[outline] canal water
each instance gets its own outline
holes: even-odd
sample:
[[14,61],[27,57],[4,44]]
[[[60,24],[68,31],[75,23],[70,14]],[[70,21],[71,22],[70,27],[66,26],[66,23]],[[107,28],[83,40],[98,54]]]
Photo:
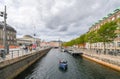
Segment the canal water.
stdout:
[[[14,79],[120,79],[120,72],[116,72],[116,71],[110,69],[96,63],[83,58],[79,56],[75,57],[74,57],[67,53],[62,52],[61,53],[59,49],[51,49],[51,51],[45,56],[34,64],[19,75]],[[62,60],[63,59],[68,61],[68,69],[65,71],[59,69],[59,60]]]

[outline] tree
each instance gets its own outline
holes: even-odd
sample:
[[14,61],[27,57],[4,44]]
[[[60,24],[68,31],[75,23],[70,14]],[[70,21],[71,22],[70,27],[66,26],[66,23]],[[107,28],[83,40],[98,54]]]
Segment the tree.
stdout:
[[66,42],[61,45],[66,46],[71,46],[75,44],[76,43],[74,38],[73,40]]
[[90,31],[92,32],[88,32],[85,37],[85,41],[89,43],[90,43],[90,50],[91,48],[91,43],[93,43],[98,42],[96,41],[97,39],[96,35],[97,37],[97,32],[95,31]]
[[76,43],[77,44],[81,44],[85,43],[85,34],[82,35],[75,39]]
[[110,13],[107,15],[109,17],[113,15],[114,14]]
[[84,34],[80,36],[74,39],[73,39],[70,41],[63,43],[63,46],[71,46],[80,44],[84,44],[85,42],[85,34]]
[[120,9],[115,9],[114,12],[116,12],[120,11]]
[[99,37],[98,35],[99,40],[97,41],[102,42],[103,42],[104,48],[104,53],[106,53],[106,52],[105,48],[106,50],[105,45],[106,43],[111,42],[117,37],[117,34],[115,32],[117,27],[117,23],[114,21],[110,21],[112,22],[108,22],[102,25],[98,31],[98,33]]

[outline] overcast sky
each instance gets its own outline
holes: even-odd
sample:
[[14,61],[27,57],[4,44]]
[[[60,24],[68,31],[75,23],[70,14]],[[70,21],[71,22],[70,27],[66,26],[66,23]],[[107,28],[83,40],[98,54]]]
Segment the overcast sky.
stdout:
[[[86,33],[91,26],[93,24],[108,14],[112,12],[116,9],[120,7],[120,0],[0,0],[0,11],[3,11],[4,9],[4,5],[8,6],[7,7],[7,23],[13,27],[17,30],[17,37],[21,37],[24,35],[33,35],[35,32],[37,36],[43,40],[49,41],[52,40],[56,40],[60,39],[64,41],[67,41],[77,37],[81,35],[82,34]],[[0,16],[0,21],[4,20],[1,17]]]

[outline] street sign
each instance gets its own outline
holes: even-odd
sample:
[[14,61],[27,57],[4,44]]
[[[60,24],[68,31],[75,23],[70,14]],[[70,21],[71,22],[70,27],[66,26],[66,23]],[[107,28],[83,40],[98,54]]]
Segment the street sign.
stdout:
[[4,13],[5,12],[0,12],[0,16],[3,17]]

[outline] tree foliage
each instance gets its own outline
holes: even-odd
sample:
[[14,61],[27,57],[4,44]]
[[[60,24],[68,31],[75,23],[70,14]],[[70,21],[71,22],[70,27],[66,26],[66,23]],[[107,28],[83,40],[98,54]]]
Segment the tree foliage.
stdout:
[[85,37],[85,41],[91,43],[95,43],[97,39],[96,36],[97,38],[97,32],[95,31],[90,31],[92,32],[88,32]]
[[112,42],[117,36],[117,34],[115,33],[117,26],[118,28],[118,23],[120,23],[120,18],[119,20],[108,22],[102,25],[102,27],[101,25],[99,29],[94,31],[88,32],[87,33],[80,36],[75,39],[72,40],[64,43],[63,46],[70,46],[78,44],[84,44],[85,42],[89,42],[90,44],[93,43],[99,42],[103,42],[105,46],[105,43],[110,42]]
[[117,34],[115,32],[117,27],[117,23],[113,21],[111,22],[109,22],[102,25],[98,31],[99,38],[99,42],[111,42],[116,38]]
[[99,40],[100,38],[99,42],[103,42],[104,48],[104,54],[106,52],[105,48],[106,50],[105,44],[109,42],[111,42],[117,37],[117,33],[115,33],[116,29],[118,26],[116,22],[114,21],[110,21],[112,22],[108,22],[102,25],[98,31],[99,38],[98,36]]
[[85,43],[85,34],[84,34],[80,36],[79,37],[68,42],[63,43],[63,46],[70,46],[78,44],[82,44]]

